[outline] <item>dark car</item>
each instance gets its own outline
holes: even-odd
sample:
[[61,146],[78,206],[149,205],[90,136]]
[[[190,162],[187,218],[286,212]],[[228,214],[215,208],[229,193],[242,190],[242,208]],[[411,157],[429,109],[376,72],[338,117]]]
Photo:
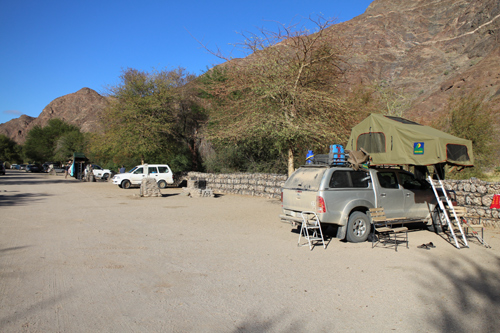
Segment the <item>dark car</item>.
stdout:
[[5,168],[4,163],[0,162],[0,174],[5,175]]
[[28,165],[27,165],[25,170],[27,171],[25,172],[41,172],[42,170],[41,166],[40,166],[36,164],[30,164]]

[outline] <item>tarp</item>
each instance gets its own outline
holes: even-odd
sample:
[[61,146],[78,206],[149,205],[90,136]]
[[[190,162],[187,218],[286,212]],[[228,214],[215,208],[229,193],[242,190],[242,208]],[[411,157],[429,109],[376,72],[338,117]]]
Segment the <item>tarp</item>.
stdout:
[[474,162],[473,157],[472,144],[470,140],[462,139],[430,127],[426,126],[398,117],[386,116],[379,114],[372,114],[353,128],[346,148],[350,150],[358,150],[362,148],[370,154],[370,165],[431,165],[441,163],[463,166],[473,166]]

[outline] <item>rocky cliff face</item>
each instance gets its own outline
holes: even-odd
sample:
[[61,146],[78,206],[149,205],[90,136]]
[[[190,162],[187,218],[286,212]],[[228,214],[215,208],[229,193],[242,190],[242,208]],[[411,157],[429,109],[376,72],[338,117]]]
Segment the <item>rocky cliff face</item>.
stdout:
[[[500,0],[375,0],[368,8],[365,13],[349,21],[329,28],[344,37],[351,44],[349,61],[348,84],[354,86],[359,83],[378,84],[383,83],[388,87],[404,93],[412,102],[412,108],[403,116],[422,123],[427,123],[436,116],[436,113],[446,107],[450,96],[464,94],[475,89],[485,92],[488,98],[500,114]],[[45,125],[49,119],[57,117],[81,127],[84,132],[98,131],[98,118],[100,113],[107,104],[106,98],[87,88],[83,88],[79,91],[56,99],[47,106],[35,120],[25,116],[0,125],[0,133],[5,134],[20,143],[24,142],[27,131],[35,125]]]
[[352,42],[350,83],[361,82],[384,82],[391,87],[403,90],[413,101],[413,108],[404,116],[420,121],[433,117],[436,111],[443,109],[452,95],[465,93],[477,88],[487,93],[489,98],[499,107],[500,85],[500,2],[496,0],[414,0],[410,1],[392,0],[375,0],[363,14],[347,22],[331,27]]
[[87,88],[83,88],[78,91],[55,99],[44,108],[39,117],[35,118],[29,117],[24,115],[19,118],[0,125],[0,133],[5,135],[22,144],[25,141],[27,132],[32,128],[37,125],[44,127],[50,119],[55,118],[61,119],[80,128],[82,132],[96,132],[100,130],[99,118],[103,110],[108,104],[107,98],[102,96],[92,89]]

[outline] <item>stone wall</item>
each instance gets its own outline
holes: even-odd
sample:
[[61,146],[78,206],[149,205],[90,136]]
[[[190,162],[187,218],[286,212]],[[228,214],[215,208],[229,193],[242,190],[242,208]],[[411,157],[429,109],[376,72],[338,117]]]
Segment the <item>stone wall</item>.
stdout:
[[257,196],[271,198],[280,198],[281,194],[281,188],[284,184],[287,178],[287,175],[257,173],[253,174],[247,173],[221,174],[215,174],[195,172],[188,172],[188,181],[205,180],[206,182],[206,187],[211,189],[214,193],[220,193],[246,195]]
[[[499,209],[490,209],[494,194],[500,194],[500,183],[487,182],[472,178],[468,180],[445,180],[444,184],[447,189],[455,192],[458,205],[466,207],[468,214],[481,217],[481,223],[488,226],[500,227],[500,214]],[[479,221],[474,220],[474,224]]]
[[[211,189],[215,193],[220,193],[246,195],[257,196],[271,198],[280,198],[281,188],[287,179],[287,175],[257,173],[253,174],[247,173],[221,174],[215,174],[195,172],[189,172],[187,176],[188,180],[206,180],[206,187]],[[467,207],[469,215],[476,215],[481,217],[481,223],[488,226],[500,227],[500,213],[498,209],[489,209],[494,194],[500,194],[500,183],[485,182],[475,179],[468,180],[444,180],[445,188],[455,191],[458,204]],[[476,219],[472,223],[479,223]]]

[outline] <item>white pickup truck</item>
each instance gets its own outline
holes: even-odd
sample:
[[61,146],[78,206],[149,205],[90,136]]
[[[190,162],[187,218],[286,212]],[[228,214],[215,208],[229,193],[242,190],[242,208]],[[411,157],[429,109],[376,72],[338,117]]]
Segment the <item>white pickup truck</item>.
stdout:
[[356,171],[348,167],[312,165],[301,167],[291,175],[282,188],[282,212],[281,219],[290,222],[299,222],[300,212],[305,211],[315,211],[322,223],[338,225],[337,237],[352,242],[360,242],[365,241],[370,233],[371,225],[367,213],[369,209],[383,207],[387,217],[406,217],[413,220],[419,220],[428,224],[429,228],[439,230],[443,224],[432,188],[426,180],[417,180],[412,173],[399,169],[361,169]]
[[112,173],[109,169],[104,169],[98,165],[92,164],[90,165],[88,165],[88,169],[86,168],[84,174],[85,172],[85,176],[87,176],[88,170],[91,168],[95,179],[102,179],[106,181],[109,179]]

